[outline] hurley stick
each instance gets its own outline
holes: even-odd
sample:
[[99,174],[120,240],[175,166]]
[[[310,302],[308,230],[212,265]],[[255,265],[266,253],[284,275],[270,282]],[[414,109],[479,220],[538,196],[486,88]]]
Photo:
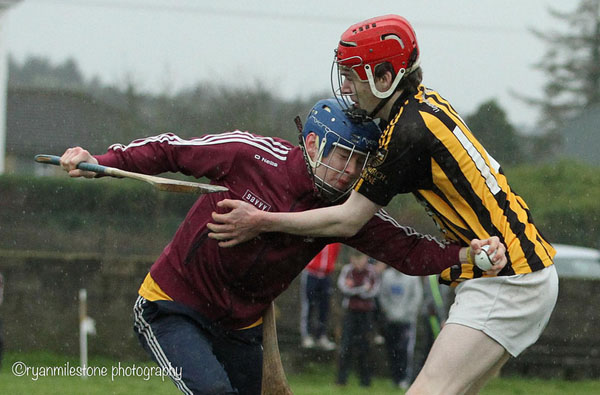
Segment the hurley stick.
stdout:
[[[85,171],[89,171],[104,175],[121,178],[129,178],[147,182],[159,190],[171,192],[198,193],[202,194],[229,191],[226,187],[215,185],[176,180],[155,176],[132,172],[110,167],[83,162],[77,164],[77,168]],[[35,162],[56,165],[60,165],[60,157],[51,155],[35,155]]]
[[288,383],[282,364],[278,346],[274,306],[273,301],[263,317],[263,362],[262,385],[262,395],[293,395]]

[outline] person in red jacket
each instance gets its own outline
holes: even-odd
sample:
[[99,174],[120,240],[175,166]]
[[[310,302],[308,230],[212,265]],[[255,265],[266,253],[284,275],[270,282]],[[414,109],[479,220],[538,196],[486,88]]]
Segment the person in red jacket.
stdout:
[[[327,336],[327,324],[329,313],[330,298],[332,291],[330,274],[334,269],[341,247],[340,243],[334,243],[327,246],[312,259],[301,274],[300,287],[300,306],[301,310],[300,323],[301,345],[305,348],[312,348],[316,346],[324,350],[329,351],[334,350],[336,346]],[[312,321],[316,321],[315,325]]]
[[[215,184],[227,187],[227,192],[201,195],[191,208],[172,239],[155,262],[139,288],[139,296],[134,307],[135,330],[142,345],[156,362],[169,373],[175,384],[183,393],[224,394],[234,393],[257,394],[261,392],[262,358],[262,316],[273,300],[284,291],[312,258],[329,243],[341,242],[364,252],[408,274],[421,275],[436,273],[467,260],[467,249],[456,244],[442,242],[400,225],[382,209],[353,237],[309,237],[270,232],[234,248],[223,249],[207,234],[212,211],[221,212],[216,203],[224,198],[240,199],[265,212],[301,211],[322,207],[344,200],[354,185],[381,131],[372,123],[352,124],[335,99],[321,100],[310,110],[299,147],[277,137],[265,137],[239,130],[187,139],[168,133],[136,140],[127,145],[115,144],[105,154],[93,156],[81,147],[69,148],[61,158],[61,165],[72,176],[95,177],[95,173],[79,171],[77,164],[83,161],[149,174],[178,172],[198,178],[207,177]],[[497,238],[483,241],[504,249]],[[475,252],[484,242],[475,239],[471,244]]]

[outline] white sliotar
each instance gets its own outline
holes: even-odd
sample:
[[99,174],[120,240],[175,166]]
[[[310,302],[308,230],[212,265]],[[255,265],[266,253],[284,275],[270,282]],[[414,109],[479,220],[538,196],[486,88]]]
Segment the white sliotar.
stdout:
[[[490,257],[487,252],[489,248],[489,245],[484,245],[479,253],[477,253],[474,257],[474,261],[477,267],[479,267],[481,270],[486,271],[490,270],[493,265],[492,258],[494,256]],[[494,254],[492,255],[495,255],[495,251]]]

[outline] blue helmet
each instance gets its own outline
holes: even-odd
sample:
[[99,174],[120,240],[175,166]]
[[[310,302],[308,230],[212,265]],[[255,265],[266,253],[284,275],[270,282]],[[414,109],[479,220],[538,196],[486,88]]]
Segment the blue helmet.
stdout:
[[[302,132],[304,142],[310,133],[314,133],[317,137],[317,154],[312,158],[307,155],[307,159],[314,177],[317,188],[326,199],[334,201],[349,193],[354,184],[341,191],[329,182],[325,182],[325,177],[320,177],[315,174],[317,167],[324,166],[329,171],[337,172],[340,178],[353,155],[363,155],[365,164],[368,156],[376,150],[381,132],[378,126],[372,121],[358,123],[351,121],[336,99],[332,98],[318,101],[310,111]],[[339,169],[331,166],[328,162],[329,155],[336,149],[342,149],[350,151],[345,168]]]

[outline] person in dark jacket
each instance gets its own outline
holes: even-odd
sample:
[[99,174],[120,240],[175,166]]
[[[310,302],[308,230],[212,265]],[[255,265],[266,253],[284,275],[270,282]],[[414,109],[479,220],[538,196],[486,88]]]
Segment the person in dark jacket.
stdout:
[[338,369],[337,385],[346,385],[352,361],[357,361],[360,385],[367,387],[371,385],[370,346],[370,337],[373,327],[373,313],[375,309],[375,298],[378,292],[380,283],[379,276],[372,265],[368,263],[369,257],[359,251],[354,250],[350,256],[350,263],[343,266],[338,279],[338,287],[343,295],[342,305],[344,309],[344,313]]
[[[0,318],[0,369],[2,366],[2,362],[4,347],[4,342],[3,331],[2,322]],[[0,306],[2,305],[4,296],[4,278],[0,272]]]

